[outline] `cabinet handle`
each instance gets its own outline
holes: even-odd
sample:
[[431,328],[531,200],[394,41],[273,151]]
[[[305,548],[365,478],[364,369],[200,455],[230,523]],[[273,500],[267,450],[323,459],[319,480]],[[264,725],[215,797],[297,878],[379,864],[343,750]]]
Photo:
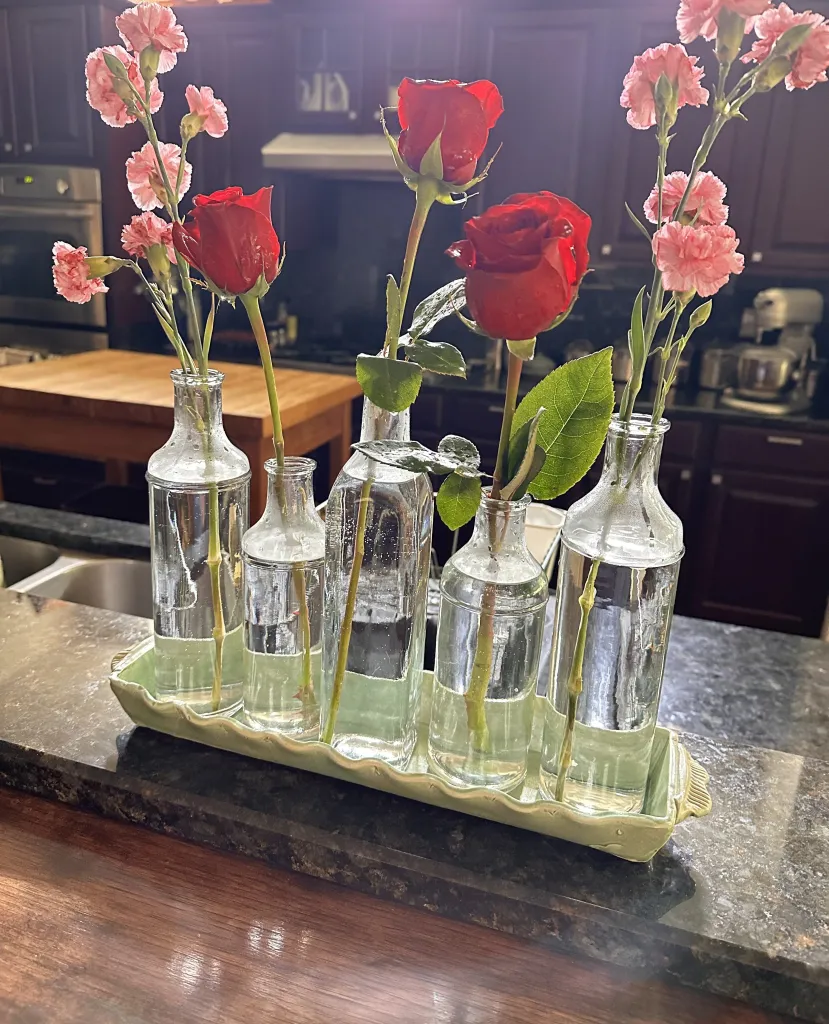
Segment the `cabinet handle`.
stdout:
[[609,244],[603,244],[600,249],[601,255],[606,256],[610,256],[613,250],[613,246]]
[[4,152],[9,153],[13,151],[13,144],[10,142],[5,142],[3,147],[4,151]]
[[710,481],[713,486],[721,486],[723,479],[722,475],[718,473],[714,473],[711,477]]
[[23,144],[23,151],[27,153],[28,153],[32,152],[33,148],[33,147],[32,143],[27,142]]
[[693,473],[691,469],[686,468],[681,470],[680,475],[680,481],[687,481],[691,480]]
[[753,251],[750,258],[752,263],[759,263],[763,261],[763,253],[760,251]]
[[497,414],[499,415],[503,413],[503,406],[495,405],[489,405],[487,408],[487,412],[493,414]]
[[780,435],[768,435],[766,439],[769,444],[793,446],[794,447],[800,447],[804,443],[803,438],[799,437]]

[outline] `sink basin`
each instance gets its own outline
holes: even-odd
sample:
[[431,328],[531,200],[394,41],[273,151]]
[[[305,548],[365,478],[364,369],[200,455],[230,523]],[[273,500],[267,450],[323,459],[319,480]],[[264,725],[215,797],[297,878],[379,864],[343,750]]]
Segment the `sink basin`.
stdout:
[[55,598],[70,602],[148,618],[152,617],[152,595],[150,565],[144,562],[126,559],[81,559],[62,557],[52,566],[21,583],[13,589],[40,597]]
[[39,542],[0,536],[0,562],[6,586],[11,586],[28,577],[56,563],[60,553],[56,547]]

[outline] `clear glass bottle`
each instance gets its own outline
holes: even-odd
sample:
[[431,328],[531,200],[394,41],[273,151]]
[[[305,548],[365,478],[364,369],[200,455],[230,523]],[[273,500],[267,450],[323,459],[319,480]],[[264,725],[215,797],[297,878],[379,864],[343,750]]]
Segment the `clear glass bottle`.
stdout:
[[147,475],[150,497],[151,562],[154,612],[156,695],[161,700],[178,700],[200,714],[230,713],[241,706],[243,678],[243,612],[241,539],[248,525],[250,468],[246,456],[229,441],[222,424],[221,389],[223,374],[211,369],[206,376],[175,370],[171,375],[174,387],[174,424],[171,438],[149,459]]
[[546,576],[526,545],[525,522],[530,497],[515,501],[496,500],[484,495],[477,513],[473,535],[469,542],[451,557],[443,570],[428,751],[433,770],[454,784],[510,790],[522,783],[526,770],[548,589]]
[[[562,800],[588,813],[641,812],[645,795],[680,562],[684,551],[682,523],[659,494],[657,479],[663,439],[670,424],[664,419],[652,427],[650,417],[635,415],[628,424],[613,416],[606,443],[603,471],[597,487],[570,508],[563,526],[551,668],[542,756],[542,789],[548,797]],[[580,673],[577,652],[584,648]],[[593,567],[593,588],[587,585]]]
[[[427,598],[433,516],[433,493],[427,476],[381,464],[355,451],[339,475],[327,502],[321,736],[343,754],[353,758],[377,758],[404,768],[414,750],[424,651]],[[364,400],[361,440],[409,440],[409,412],[389,413]],[[344,626],[350,601],[355,608],[349,641]],[[355,557],[360,567],[351,585]]]
[[326,528],[314,505],[313,474],[316,463],[310,458],[286,457],[281,469],[274,458],[265,463],[268,480],[267,504],[262,519],[243,536],[245,596],[245,644],[246,676],[244,698],[245,720],[254,728],[274,731],[300,739],[318,739],[319,725],[318,698],[321,654],[323,567]]

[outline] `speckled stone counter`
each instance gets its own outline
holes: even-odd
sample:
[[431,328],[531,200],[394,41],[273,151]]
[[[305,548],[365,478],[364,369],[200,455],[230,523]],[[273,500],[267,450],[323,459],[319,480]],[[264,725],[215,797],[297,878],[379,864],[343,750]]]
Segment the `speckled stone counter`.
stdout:
[[[673,839],[648,866],[625,863],[591,850],[343,783],[187,743],[131,726],[110,691],[105,678],[112,656],[149,632],[146,621],[0,591],[0,782],[167,833],[262,859],[280,867],[324,878],[385,898],[538,940],[548,945],[740,999],[821,1024],[829,1023],[829,763],[772,746],[795,746],[807,734],[806,749],[820,755],[823,724],[810,723],[806,704],[818,709],[826,692],[829,647],[807,640],[678,619],[666,685],[665,720],[693,731],[693,705],[703,708],[704,731],[732,730],[728,741],[686,732],[683,741],[712,774],[713,815],[680,825]],[[736,728],[729,724],[729,699],[745,711]],[[764,747],[749,746],[752,717]]]

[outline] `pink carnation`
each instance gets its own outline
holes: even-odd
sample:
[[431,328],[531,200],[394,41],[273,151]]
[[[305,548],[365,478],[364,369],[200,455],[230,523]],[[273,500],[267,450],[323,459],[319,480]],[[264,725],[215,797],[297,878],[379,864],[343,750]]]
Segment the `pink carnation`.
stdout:
[[[144,96],[144,85],[138,64],[135,58],[120,46],[111,46],[96,49],[87,56],[86,63],[87,101],[92,108],[99,112],[104,122],[112,127],[122,127],[136,121],[136,115],[129,112],[126,104],[113,88],[113,76],[105,64],[104,53],[113,55],[125,65],[130,80]],[[156,113],[162,105],[163,95],[155,79],[151,85],[150,100],[151,113]]]
[[127,47],[139,55],[146,47],[153,47],[160,55],[158,72],[163,73],[172,69],[177,61],[177,53],[187,51],[188,41],[183,29],[176,21],[175,14],[171,9],[152,2],[146,2],[126,10],[116,18],[116,24],[122,39]]
[[760,63],[768,57],[777,41],[787,30],[798,25],[810,24],[814,27],[805,42],[793,55],[792,68],[785,80],[787,89],[792,90],[796,88],[809,89],[816,83],[827,81],[827,69],[829,65],[829,24],[821,15],[811,12],[796,13],[785,3],[780,3],[779,7],[772,8],[756,20],[754,27],[757,38],[749,52],[742,57],[743,62],[753,61]]
[[[696,216],[695,223],[702,225],[724,224],[728,216],[728,207],[723,203],[726,193],[726,185],[712,172],[705,171],[697,174],[688,200],[684,208],[683,215]],[[671,220],[681,201],[688,183],[688,175],[683,172],[673,172],[665,177],[663,189],[663,203],[662,207],[663,221]],[[658,190],[655,186],[644,206],[645,217],[656,225],[658,217]]]
[[694,290],[702,297],[712,296],[728,282],[730,274],[740,274],[744,267],[744,257],[735,251],[739,242],[733,229],[725,224],[692,226],[673,221],[666,224],[655,233],[653,243],[656,266],[662,273],[665,290],[684,292]]
[[654,87],[663,73],[678,89],[678,108],[688,104],[695,106],[707,103],[709,92],[699,84],[703,74],[703,69],[695,66],[699,58],[689,56],[682,45],[664,43],[634,58],[634,62],[624,81],[624,88],[620,99],[621,107],[628,108],[627,121],[636,129],[647,129],[656,123]]
[[[163,206],[165,201],[165,191],[163,181],[152,145],[148,141],[141,149],[133,154],[126,162],[126,170],[128,186],[135,202],[139,209],[149,211]],[[160,143],[160,152],[171,188],[175,188],[181,157],[181,150],[179,146],[171,143]],[[189,190],[192,174],[192,166],[186,160],[178,200]]]
[[762,14],[769,9],[772,0],[680,0],[680,6],[677,15],[677,26],[682,44],[692,42],[700,35],[708,40],[716,39],[718,28],[718,16],[723,9],[729,10],[746,19],[745,31],[749,32],[753,25],[755,17]]
[[151,212],[145,212],[133,217],[129,224],[122,229],[121,239],[124,250],[133,256],[146,258],[148,249],[153,245],[165,245],[170,262],[175,262],[175,251],[172,238],[172,224]]
[[55,288],[60,295],[69,301],[77,303],[87,303],[96,293],[104,293],[108,291],[101,278],[89,278],[86,261],[87,253],[86,247],[73,247],[64,241],[56,241],[53,246],[53,277]]
[[205,119],[201,128],[214,138],[221,138],[228,129],[228,118],[225,104],[214,96],[212,88],[207,86],[198,88],[191,84],[187,86],[185,93],[190,113]]

